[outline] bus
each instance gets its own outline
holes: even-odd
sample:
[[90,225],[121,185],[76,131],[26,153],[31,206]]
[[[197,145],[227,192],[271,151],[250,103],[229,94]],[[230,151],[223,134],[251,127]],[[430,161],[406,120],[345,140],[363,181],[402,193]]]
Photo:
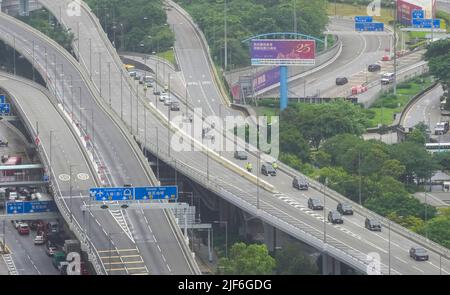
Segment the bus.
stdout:
[[426,150],[431,153],[440,152],[449,152],[450,150],[450,143],[426,143],[425,146]]

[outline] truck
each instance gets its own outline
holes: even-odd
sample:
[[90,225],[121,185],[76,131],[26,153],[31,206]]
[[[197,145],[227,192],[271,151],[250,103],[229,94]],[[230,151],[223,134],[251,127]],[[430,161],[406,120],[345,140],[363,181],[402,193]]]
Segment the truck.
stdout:
[[52,262],[53,266],[58,269],[60,268],[60,263],[62,262],[66,262],[66,256],[65,252],[61,251],[60,251],[53,253]]
[[80,253],[81,251],[81,246],[79,241],[77,240],[65,240],[65,241],[63,248],[63,252],[64,251],[66,255],[72,252],[75,252]]

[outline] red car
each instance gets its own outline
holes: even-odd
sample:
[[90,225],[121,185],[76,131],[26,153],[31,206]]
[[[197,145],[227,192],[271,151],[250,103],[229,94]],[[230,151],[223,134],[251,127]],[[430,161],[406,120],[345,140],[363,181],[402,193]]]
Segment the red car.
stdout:
[[24,223],[23,223],[18,226],[18,233],[21,235],[28,235],[30,233],[30,229],[28,225]]

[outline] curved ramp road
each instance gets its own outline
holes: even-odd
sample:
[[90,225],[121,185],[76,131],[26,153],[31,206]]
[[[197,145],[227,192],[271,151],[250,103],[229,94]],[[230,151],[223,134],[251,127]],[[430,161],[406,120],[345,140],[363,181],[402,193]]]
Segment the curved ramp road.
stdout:
[[[172,134],[167,131],[167,109],[159,104],[159,113],[154,110],[155,102],[154,97],[147,98],[151,101],[144,104],[148,110],[145,114],[147,120],[142,120],[144,116],[142,107],[124,120],[128,125],[136,119],[137,122],[133,131],[140,140],[145,143],[145,133],[147,137],[147,147],[160,158],[191,178],[234,204],[267,222],[308,243],[319,249],[324,249],[333,256],[366,272],[367,253],[378,252],[381,258],[383,274],[389,273],[388,266],[390,257],[392,274],[406,274],[439,273],[439,255],[431,250],[431,261],[423,263],[415,262],[409,259],[408,254],[409,247],[415,244],[414,239],[391,231],[391,252],[388,251],[389,245],[388,232],[386,228],[380,233],[368,232],[363,225],[366,214],[356,210],[356,215],[346,218],[343,226],[334,226],[324,222],[321,212],[312,212],[306,208],[306,199],[311,196],[323,197],[320,191],[311,189],[303,194],[291,188],[292,176],[281,170],[276,177],[265,177],[260,180],[260,184],[270,189],[266,190],[256,186],[255,175],[249,175],[240,168],[243,164],[233,159],[231,152],[223,152],[221,157],[211,151],[176,151],[174,141],[170,150],[168,144]],[[102,63],[106,60],[115,63],[114,67],[121,68],[120,61],[105,39],[98,35],[95,42],[97,50],[101,49]],[[77,21],[63,16],[66,24],[76,31]],[[449,261],[442,259],[442,273],[450,271]],[[327,210],[335,208],[337,203],[334,199],[327,199]],[[205,113],[221,112],[221,107],[216,108],[203,107]],[[120,108],[117,108],[118,98],[112,95],[112,105],[116,112],[120,113]],[[212,80],[211,71],[206,72],[199,71],[200,77]],[[132,110],[137,106],[132,100],[132,107],[123,105],[124,112]],[[323,229],[326,225],[327,238],[326,245],[323,244]],[[256,195],[260,195],[260,209],[256,210]],[[272,184],[279,193],[269,192]],[[250,159],[257,168],[255,157],[251,155]],[[153,141],[158,133],[158,145]],[[174,8],[169,13],[179,13]],[[89,20],[83,19],[83,27]],[[108,96],[104,93],[104,99],[108,102]],[[90,30],[86,36],[92,34],[94,30]],[[216,87],[215,91],[220,99],[219,92]],[[120,91],[116,82],[113,86]],[[199,60],[199,65],[206,62]],[[102,69],[107,67],[103,64]]]
[[[2,14],[0,18],[0,35],[3,40],[12,45],[15,41],[17,49],[28,59],[32,61],[33,41],[35,48],[35,63],[37,68],[43,76],[49,79],[49,87],[54,91],[55,69],[57,78],[56,85],[57,93],[60,98],[64,97],[64,104],[67,110],[73,110],[75,121],[90,125],[92,110],[95,120],[94,144],[97,149],[97,157],[101,165],[107,168],[106,179],[107,185],[120,186],[126,183],[131,183],[136,186],[146,186],[152,184],[138,158],[128,141],[119,128],[96,102],[93,92],[82,74],[76,67],[77,62],[67,55],[65,51],[40,33],[25,25],[21,25],[15,20]],[[187,274],[192,272],[180,245],[173,226],[167,221],[165,212],[154,210],[146,213],[133,211],[108,217],[108,220],[101,220],[101,224],[121,224],[120,229],[111,232],[111,240],[117,245],[118,253],[114,256],[121,256],[126,255],[125,251],[129,251],[138,258],[141,256],[146,265],[133,267],[128,262],[125,267],[118,267],[117,272],[163,274]],[[110,251],[108,246],[99,250],[101,256],[108,255]],[[116,271],[112,266],[111,275]],[[80,107],[80,89],[81,91],[81,112]],[[72,98],[71,88],[74,94]]]

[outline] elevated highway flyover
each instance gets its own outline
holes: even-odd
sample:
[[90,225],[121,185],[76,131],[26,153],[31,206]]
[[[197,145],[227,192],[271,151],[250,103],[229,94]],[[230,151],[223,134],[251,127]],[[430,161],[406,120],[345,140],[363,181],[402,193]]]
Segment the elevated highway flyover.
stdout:
[[[128,183],[138,186],[157,185],[157,181],[139,148],[116,118],[98,98],[98,94],[83,71],[79,67],[77,61],[57,44],[36,30],[4,14],[0,14],[1,24],[0,35],[3,41],[14,48],[32,63],[46,81],[51,92],[57,97],[61,108],[65,110],[66,119],[72,120],[71,125],[77,127],[79,132],[87,132],[83,138],[93,139],[83,143],[91,152],[90,156],[99,179],[98,185],[107,186],[121,186]],[[112,243],[118,248],[112,255],[121,260],[126,250],[144,261],[140,267],[132,267],[126,263],[114,263],[120,267],[108,267],[107,272],[111,274],[120,273],[181,274],[199,274],[198,267],[192,257],[171,211],[155,210],[151,212],[135,211],[109,212],[107,216],[99,222],[109,229],[103,232],[104,243],[99,253],[109,256]],[[75,211],[81,212],[80,206],[87,195],[85,186],[79,204],[73,204],[71,213],[76,216]],[[95,118],[95,129],[86,128],[88,124],[92,118]],[[101,240],[103,235],[91,237]]]
[[[179,133],[178,124],[174,124],[166,108],[157,105],[155,100],[146,96],[136,83],[130,80],[122,65],[118,56],[95,17],[86,6],[82,4],[81,17],[69,16],[64,13],[68,1],[40,1],[77,34],[78,40],[89,40],[78,45],[81,64],[92,77],[92,81],[101,89],[104,102],[111,103],[111,107],[123,120],[138,141],[159,158],[192,179],[233,204],[269,224],[315,247],[328,255],[365,273],[371,265],[371,255],[376,252],[381,260],[380,273],[385,274],[429,274],[450,273],[450,265],[447,250],[418,235],[411,232],[380,217],[384,225],[384,230],[380,233],[370,232],[364,228],[364,220],[366,216],[377,216],[373,213],[354,203],[355,216],[346,218],[345,225],[337,226],[329,224],[322,215],[308,210],[305,205],[307,198],[312,196],[323,197],[321,185],[310,179],[312,189],[304,193],[293,190],[291,186],[292,176],[301,174],[282,165],[277,177],[261,179],[260,175],[245,172],[233,158],[232,152],[217,153],[207,147],[207,142],[203,143],[196,141],[192,144],[198,149],[191,151],[178,151],[172,136],[175,132]],[[409,247],[420,243],[430,251],[430,261],[425,263],[415,262],[409,259],[408,254]],[[325,189],[327,211],[336,208],[337,202],[348,199],[328,189]],[[207,65],[205,72],[198,72],[214,87],[215,79],[211,67]],[[203,47],[195,29],[191,27],[197,48]],[[208,55],[203,55],[202,59],[197,60],[198,65],[208,63]],[[249,157],[255,168],[257,159],[253,152]],[[172,12],[181,14],[180,10],[172,8]],[[184,139],[190,140],[191,136],[183,134]],[[214,88],[219,93],[216,97],[222,100],[220,91]],[[178,16],[188,23],[188,17]],[[107,78],[110,74],[113,78],[110,84]],[[102,58],[93,58],[90,65],[90,55]],[[62,14],[55,13],[59,11],[62,5]],[[77,41],[74,47],[77,51]]]

